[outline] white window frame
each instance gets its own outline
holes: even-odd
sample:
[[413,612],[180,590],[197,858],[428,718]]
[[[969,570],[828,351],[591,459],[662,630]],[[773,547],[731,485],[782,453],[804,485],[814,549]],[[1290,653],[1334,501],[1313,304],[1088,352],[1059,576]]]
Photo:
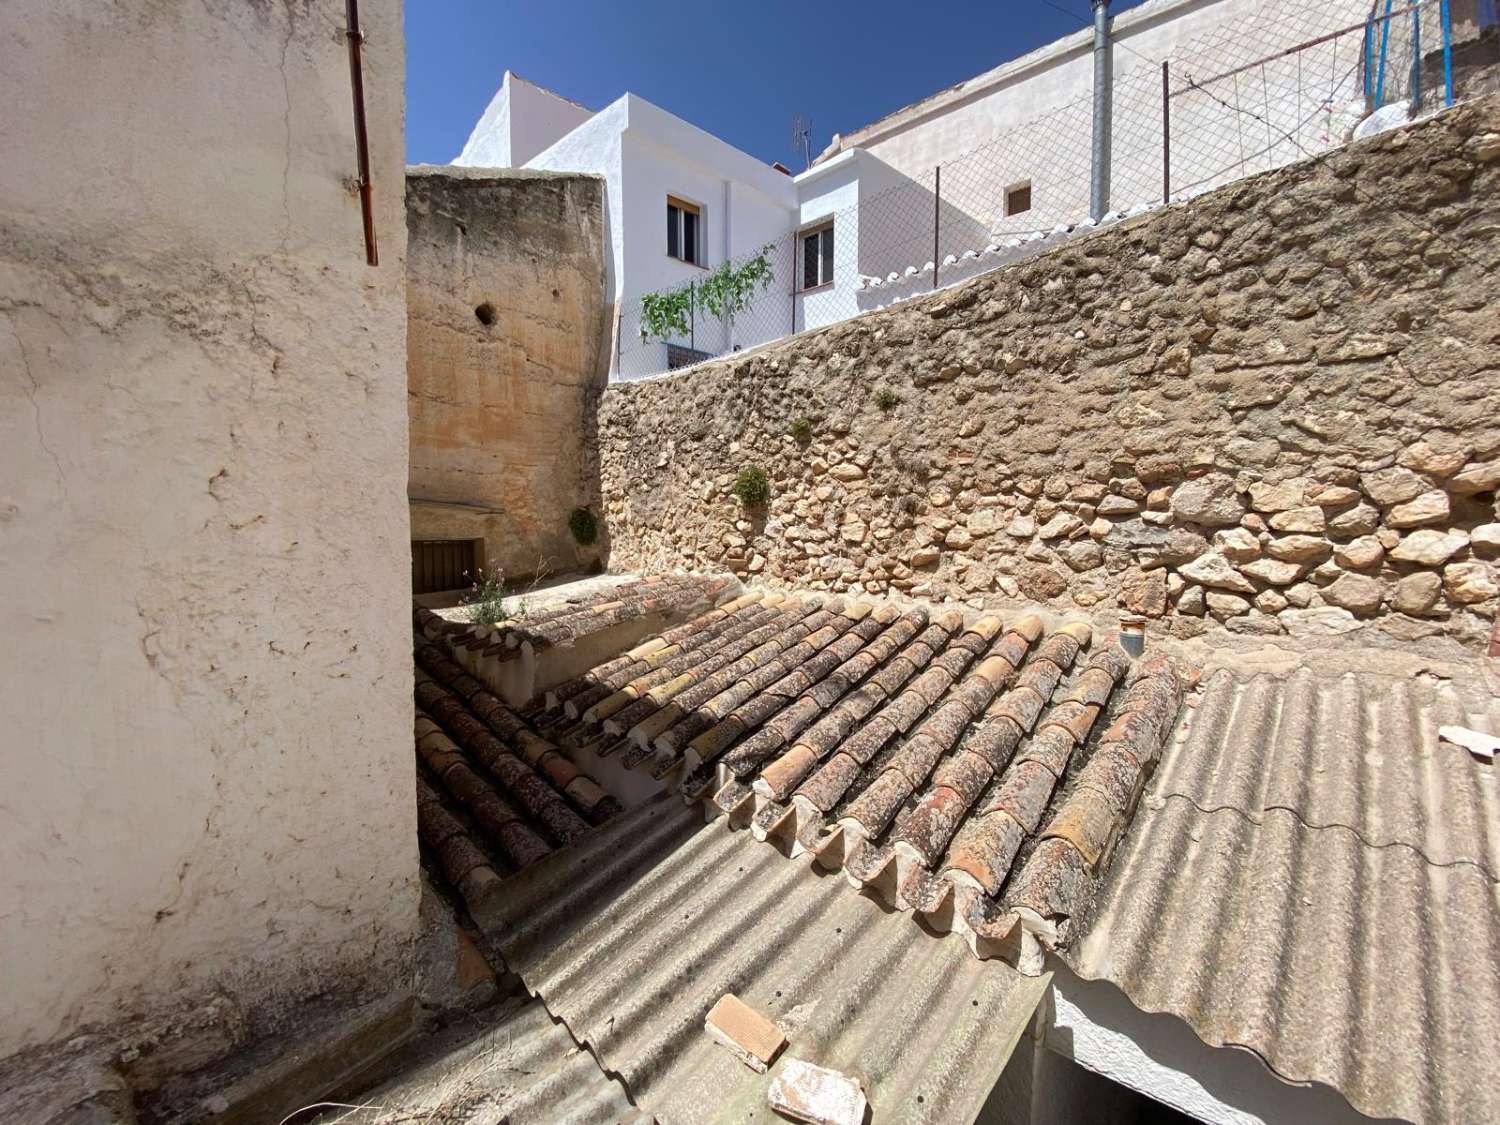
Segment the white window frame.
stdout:
[[[837,243],[834,217],[830,216],[800,229],[797,236],[796,291],[800,293],[812,292],[830,287],[834,284],[835,259]],[[806,284],[805,263],[806,243],[813,238],[819,238],[818,267],[819,280],[813,285]],[[834,250],[825,255],[822,249],[821,238],[826,231]]]
[[[668,237],[667,256],[688,265],[706,268],[705,258],[706,228],[704,208],[700,205],[673,194],[667,194],[668,222],[673,223],[672,209],[676,209],[675,232],[679,252],[674,254],[671,249],[671,230]],[[695,257],[689,258],[682,252],[685,241],[686,227],[684,215],[690,213],[696,216],[694,251]]]

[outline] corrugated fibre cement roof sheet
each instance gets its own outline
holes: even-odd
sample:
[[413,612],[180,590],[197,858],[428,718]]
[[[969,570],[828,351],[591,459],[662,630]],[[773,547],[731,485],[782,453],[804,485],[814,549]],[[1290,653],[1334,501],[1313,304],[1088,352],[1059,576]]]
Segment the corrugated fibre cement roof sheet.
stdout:
[[1091,930],[1065,957],[1086,978],[1111,980],[1142,1010],[1177,1014],[1209,1044],[1247,1047],[1287,1082],[1322,1082],[1338,1090],[1363,1114],[1422,1122],[1500,1122],[1500,762],[1487,762],[1438,737],[1445,724],[1500,734],[1500,705],[1468,666],[1433,673],[1380,667],[1377,653],[1357,669],[1357,653],[1341,663],[1308,661],[1286,676],[1223,668],[1205,676],[1196,706],[1186,709],[1096,903]]
[[[769,1084],[787,1058],[803,1059],[857,1077],[869,1098],[874,1122],[972,1122],[993,1088],[1051,979],[1025,976],[999,960],[977,961],[958,936],[938,936],[897,917],[874,896],[850,893],[840,874],[821,874],[808,862],[788,862],[775,848],[751,847],[722,821],[704,825],[702,812],[672,793],[628,811],[579,842],[506,880],[506,892],[483,920],[515,973],[629,1089],[633,1102],[665,1123],[778,1121],[765,1099]],[[702,1025],[712,1005],[728,991],[778,1023],[790,1042],[766,1075],[756,1073],[707,1036]]]

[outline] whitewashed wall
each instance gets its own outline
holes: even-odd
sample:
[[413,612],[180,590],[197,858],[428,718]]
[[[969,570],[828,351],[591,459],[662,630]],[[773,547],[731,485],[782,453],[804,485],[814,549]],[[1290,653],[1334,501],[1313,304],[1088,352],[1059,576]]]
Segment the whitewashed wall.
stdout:
[[[1044,1042],[1047,1048],[1112,1081],[1211,1125],[1277,1125],[1284,1122],[1317,1122],[1321,1125],[1371,1125],[1372,1120],[1354,1110],[1342,1096],[1324,1085],[1293,1085],[1279,1081],[1251,1051],[1207,1046],[1187,1024],[1171,1015],[1141,1012],[1112,984],[1084,980],[1059,963],[1052,961],[1053,990],[1049,997]],[[1070,1125],[1090,1118],[1089,1107],[1079,1107],[1070,1099],[1067,1073],[1042,1067],[1033,1097],[1033,1125]]]
[[528,169],[590,173],[602,176],[605,181],[605,234],[611,250],[606,260],[606,292],[618,299],[623,276],[626,228],[623,207],[623,134],[626,127],[628,108],[626,98],[622,97],[525,163]]
[[461,166],[503,168],[520,167],[593,116],[593,111],[506,70],[501,86],[472,131],[462,151],[453,163]]
[[[1088,214],[1092,109],[1092,30],[1083,29],[839,139],[820,160],[843,148],[862,147],[908,176],[930,181],[934,167],[943,165],[943,197],[993,235],[1011,235],[1076,220]],[[1162,154],[1160,60],[1172,63],[1175,86],[1189,76],[1206,77],[1365,19],[1368,5],[1355,0],[1268,0],[1249,6],[1226,0],[1155,0],[1114,17],[1112,205],[1121,208],[1161,196]],[[1352,34],[1270,67],[1264,76],[1258,68],[1213,90],[1223,100],[1272,120],[1269,136],[1263,123],[1203,95],[1173,98],[1173,190],[1203,187],[1284,163],[1304,154],[1276,133],[1289,130],[1314,151],[1338,142],[1358,118],[1347,96],[1357,88],[1358,34]],[[1000,202],[1005,185],[1030,180],[1033,209],[1007,219]],[[1316,95],[1330,92],[1336,104],[1319,117]],[[944,244],[944,254],[961,248]]]
[[312,994],[408,982],[419,894],[413,771],[407,461],[402,3],[372,0],[360,6],[379,267],[366,265],[359,200],[345,185],[355,170],[348,49],[329,19],[282,4],[93,4],[11,0],[0,6],[0,103],[25,112],[0,112],[0,734],[0,1054],[129,1021],[155,1051],[174,1033],[192,1035],[201,1060],[249,1024]]

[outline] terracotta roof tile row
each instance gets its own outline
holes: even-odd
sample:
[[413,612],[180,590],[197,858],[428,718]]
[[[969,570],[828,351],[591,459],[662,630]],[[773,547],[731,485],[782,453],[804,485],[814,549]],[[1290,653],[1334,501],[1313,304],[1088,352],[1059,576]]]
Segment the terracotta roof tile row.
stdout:
[[736,585],[734,578],[685,575],[666,575],[627,582],[584,598],[530,611],[519,618],[488,626],[452,621],[422,607],[416,610],[416,625],[428,640],[443,639],[456,648],[496,657],[528,645],[536,650],[562,644],[643,615],[668,611],[692,612],[694,607],[711,605]]
[[551,820],[553,833],[569,840],[578,838],[588,827],[555,799],[535,775],[526,772],[515,759],[502,758],[496,764],[498,769],[506,760],[519,767],[520,779],[512,775],[497,788],[471,767],[469,760],[429,717],[419,711],[416,723],[418,757],[446,794],[468,812],[474,824],[495,844],[510,867],[521,868],[552,851],[552,844],[528,823],[522,809],[541,820]]
[[597,726],[613,718],[621,711],[635,703],[651,690],[701,662],[713,660],[720,653],[779,619],[790,620],[791,616],[781,617],[787,604],[794,604],[798,613],[803,611],[802,603],[789,603],[779,595],[771,595],[761,600],[746,603],[743,597],[728,604],[735,607],[725,618],[715,618],[715,610],[682,627],[697,630],[690,638],[647,652],[638,649],[639,659],[630,666],[611,675],[598,677],[596,684],[567,699],[560,692],[549,694],[549,700],[560,700],[564,715],[574,715],[584,726]]
[[[627,741],[649,747],[650,734],[645,724],[663,713],[674,714],[678,711],[667,706],[678,697],[710,679],[716,672],[769,644],[791,644],[808,630],[807,621],[820,628],[831,615],[821,609],[819,599],[791,599],[784,602],[760,625],[745,632],[738,631],[709,650],[701,651],[695,658],[675,659],[666,663],[647,677],[630,685],[638,694],[623,707],[603,720],[603,729],[606,734],[623,736]],[[595,707],[595,716],[602,717],[599,707]]]
[[720,711],[730,711],[761,692],[771,692],[790,677],[811,675],[811,667],[833,667],[846,653],[859,647],[880,631],[887,619],[871,613],[869,606],[846,606],[836,599],[802,619],[794,622],[718,670],[689,673],[694,681],[663,706],[628,729],[627,738],[634,744],[625,761],[630,766],[651,757],[658,776],[679,760],[678,748],[685,747]]
[[[835,708],[844,697],[868,678],[881,693],[910,675],[912,659],[929,660],[934,649],[946,644],[963,619],[954,611],[929,624],[924,610],[891,620],[882,632],[850,654],[833,667],[793,671],[761,695],[733,711],[722,721],[689,743],[682,788],[686,794],[697,796],[715,775],[717,760],[737,778],[747,778],[754,768],[806,730],[848,717],[848,709],[841,713]],[[854,711],[876,698],[866,691],[849,703]],[[744,742],[734,743],[741,735],[749,735]]]
[[601,822],[620,810],[618,802],[576,766],[556,745],[539,735],[484,686],[430,644],[417,649],[418,662],[416,692],[418,707],[428,712],[469,753],[517,795],[559,841],[566,844],[578,830],[571,822],[580,819],[584,827]]
[[[585,693],[577,699],[581,709],[577,716],[583,726],[595,726],[610,722],[609,732],[618,731],[618,714],[639,702],[651,692],[701,662],[713,661],[728,648],[740,645],[744,638],[764,634],[762,630],[778,621],[796,620],[792,614],[783,615],[784,599],[775,596],[756,606],[748,607],[726,621],[711,624],[698,639],[697,646],[672,646],[647,656],[644,661],[646,670],[632,675],[627,673],[615,681],[619,685],[593,702],[582,706],[592,693]],[[795,612],[803,612],[803,606],[797,602]]]
[[491,901],[501,880],[487,855],[474,841],[465,825],[446,808],[442,800],[424,778],[419,775],[417,783],[417,816],[419,841],[437,865],[447,883],[459,891],[472,910],[478,913],[484,904]]
[[447,882],[461,892],[473,911],[481,911],[506,876],[576,841],[621,810],[620,803],[441,650],[419,638],[416,645],[415,696],[417,707],[414,735],[417,758],[423,771],[418,780],[418,831],[421,842]]
[[587,709],[626,685],[683,651],[693,651],[711,643],[728,629],[761,611],[761,593],[747,593],[627,651],[623,654],[547,691],[545,704],[550,710],[562,706],[567,717],[575,720]]
[[1084,623],[1068,623],[1047,635],[1039,618],[982,617],[966,627],[956,611],[930,618],[925,610],[748,595],[550,692],[545,705],[562,741],[624,756],[624,763],[673,780],[689,800],[701,799],[792,856],[810,852],[824,869],[842,869],[849,883],[872,890],[894,907],[920,913],[938,930],[960,932],[979,957],[1000,956],[1037,972],[1045,950],[1065,944],[1096,886],[1180,707],[1182,686],[1171,661],[1155,656],[1137,666],[1113,643],[1085,657],[1092,633]]

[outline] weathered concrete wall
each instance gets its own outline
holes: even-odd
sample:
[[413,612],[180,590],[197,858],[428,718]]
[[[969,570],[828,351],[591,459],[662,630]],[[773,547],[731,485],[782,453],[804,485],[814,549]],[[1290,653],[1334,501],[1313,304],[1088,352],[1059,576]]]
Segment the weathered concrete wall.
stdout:
[[413,538],[484,538],[488,566],[515,578],[577,570],[593,564],[600,548],[576,545],[567,526],[573,507],[598,505],[597,472],[588,454],[596,401],[607,363],[603,181],[595,175],[421,167],[408,170],[408,360]]
[[419,910],[412,756],[404,387],[403,36],[400,0],[365,0],[365,78],[381,266],[365,265],[359,203],[346,184],[356,167],[343,6],[215,0],[122,4],[9,0],[0,15],[0,227],[0,716],[0,1055],[94,1026],[133,1025],[136,1040],[161,1049],[169,1031],[189,1034],[199,1059],[300,996],[401,979]]
[[[1494,489],[1500,484],[1500,290],[1500,102],[1490,98],[1411,128],[1215,192],[940,293],[683,374],[608,390],[600,406],[600,453],[614,568],[720,567],[811,588],[888,590],[997,605],[1013,599],[1146,614],[1189,636],[1222,621],[1232,630],[1260,633],[1348,632],[1371,620],[1399,638],[1449,632],[1471,643],[1487,632],[1498,598],[1489,562],[1500,550]],[[768,512],[748,515],[729,494],[737,470],[759,463],[773,481]],[[787,432],[803,416],[813,431],[805,446]]]

